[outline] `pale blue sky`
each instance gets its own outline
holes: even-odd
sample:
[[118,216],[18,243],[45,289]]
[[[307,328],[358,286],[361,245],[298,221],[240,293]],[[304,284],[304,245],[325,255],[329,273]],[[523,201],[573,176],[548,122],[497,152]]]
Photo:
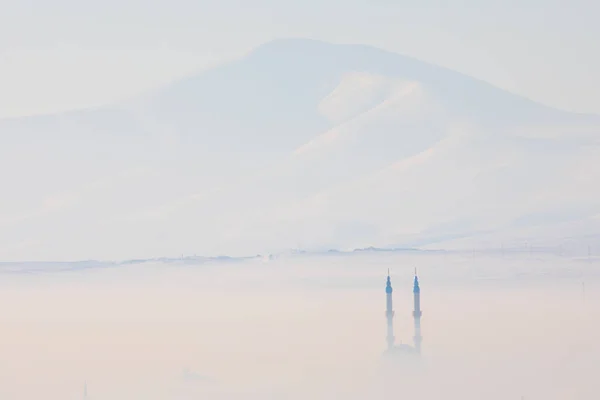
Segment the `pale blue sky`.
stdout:
[[480,1],[306,0],[302,1],[266,0],[194,0],[104,0],[100,2],[85,2],[73,0],[0,0],[0,116],[23,115],[97,105],[120,100],[239,55],[268,40],[284,37],[307,37],[342,43],[365,43],[411,56],[460,71],[546,104],[573,111],[600,113],[600,27],[598,23],[600,4],[594,1],[523,0],[519,1]]

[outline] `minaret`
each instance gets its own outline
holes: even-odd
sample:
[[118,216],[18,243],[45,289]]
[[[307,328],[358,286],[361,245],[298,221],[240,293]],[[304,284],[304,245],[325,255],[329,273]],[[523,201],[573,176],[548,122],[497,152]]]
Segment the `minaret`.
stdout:
[[88,399],[87,386],[87,382],[84,383],[84,388],[83,399],[86,400]]
[[415,333],[414,340],[414,345],[417,353],[421,353],[421,344],[422,340],[421,331],[421,327],[420,322],[422,314],[420,304],[420,290],[418,278],[416,268],[415,270],[414,283],[413,287],[414,303],[414,309],[413,313],[414,323],[414,329]]
[[387,330],[387,345],[390,350],[393,348],[395,339],[393,329],[393,320],[394,314],[392,302],[392,295],[393,289],[391,285],[391,281],[389,273],[389,269],[388,272],[386,287],[386,308]]

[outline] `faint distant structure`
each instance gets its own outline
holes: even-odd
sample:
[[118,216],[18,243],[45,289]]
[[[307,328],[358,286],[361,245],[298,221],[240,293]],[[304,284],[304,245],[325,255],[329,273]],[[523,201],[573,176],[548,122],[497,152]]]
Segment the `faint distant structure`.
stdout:
[[422,313],[420,306],[420,288],[417,274],[415,273],[413,289],[414,306],[413,315],[415,332],[413,337],[414,341],[414,347],[403,343],[396,345],[393,326],[393,320],[395,313],[393,309],[392,295],[393,291],[391,283],[391,278],[388,269],[388,273],[386,285],[386,306],[387,334],[386,338],[387,346],[386,354],[420,354],[422,338],[421,333],[421,327],[420,322]]
[[84,383],[83,399],[86,400],[88,399],[88,393],[87,386],[87,382]]
[[564,247],[562,243],[561,243],[559,247],[559,254],[561,257],[564,256]]
[[393,319],[394,315],[392,299],[393,288],[392,288],[390,275],[388,268],[388,273],[386,285],[386,308],[387,330],[387,336],[386,338],[388,349],[389,350],[393,349],[395,340],[393,326]]
[[416,269],[415,268],[415,272],[413,288],[414,310],[413,309],[414,329],[415,334],[414,337],[414,343],[415,349],[419,354],[421,351],[421,344],[422,340],[421,331],[421,322],[420,324],[422,314],[420,304],[420,289],[418,277]]

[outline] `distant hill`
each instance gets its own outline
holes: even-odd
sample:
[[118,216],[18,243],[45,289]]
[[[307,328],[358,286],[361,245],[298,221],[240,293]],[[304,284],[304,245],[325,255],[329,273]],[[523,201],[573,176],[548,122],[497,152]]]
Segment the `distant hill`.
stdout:
[[600,160],[600,117],[572,114],[541,105],[453,71],[363,45],[337,45],[305,39],[288,39],[269,42],[238,60],[182,80],[123,105],[51,115],[0,120],[0,176],[4,188],[0,206],[0,259],[118,258],[155,257],[170,254],[254,254],[290,248],[401,248],[417,246],[470,246],[514,240],[533,235],[551,237],[589,235],[600,227]]

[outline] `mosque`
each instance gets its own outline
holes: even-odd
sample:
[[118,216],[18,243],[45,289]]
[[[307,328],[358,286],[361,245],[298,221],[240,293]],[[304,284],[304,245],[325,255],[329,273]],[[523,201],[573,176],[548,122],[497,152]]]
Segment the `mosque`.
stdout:
[[388,273],[386,287],[386,308],[387,330],[387,348],[384,354],[387,355],[398,355],[402,354],[409,355],[419,355],[421,352],[421,344],[422,340],[421,331],[421,318],[422,314],[420,306],[420,288],[417,274],[415,269],[413,289],[413,294],[414,308],[413,312],[414,328],[413,346],[406,344],[395,344],[394,328],[393,323],[394,314],[392,296],[393,290],[389,270]]

